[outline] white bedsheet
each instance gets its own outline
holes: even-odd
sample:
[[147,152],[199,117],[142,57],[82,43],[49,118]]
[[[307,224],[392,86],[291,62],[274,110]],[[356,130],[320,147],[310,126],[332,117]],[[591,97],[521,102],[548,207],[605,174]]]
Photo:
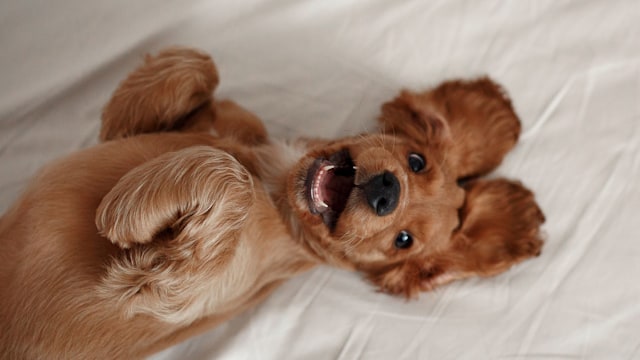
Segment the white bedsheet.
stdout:
[[0,7],[0,211],[4,211],[18,195],[34,172],[48,161],[96,142],[100,111],[118,82],[140,61],[142,55],[172,44],[194,45],[212,53],[222,76],[218,97],[230,97],[259,114],[275,137],[296,135],[333,136],[354,133],[372,127],[380,105],[403,87],[422,89],[448,78],[489,74],[506,86],[525,127],[520,144],[494,175],[521,179],[534,190],[548,220],[544,227],[548,239],[541,256],[495,278],[458,282],[410,302],[377,293],[356,274],[321,267],[289,282],[258,307],[220,327],[157,355],[154,359],[599,359],[640,359],[640,2],[634,0],[530,1],[384,1],[327,0],[165,1],[3,0]]

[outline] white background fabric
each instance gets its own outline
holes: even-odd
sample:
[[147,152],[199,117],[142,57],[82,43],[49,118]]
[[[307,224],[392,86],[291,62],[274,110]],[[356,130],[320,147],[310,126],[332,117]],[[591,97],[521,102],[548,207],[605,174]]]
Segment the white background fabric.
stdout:
[[143,54],[176,44],[197,46],[213,54],[223,80],[217,96],[232,98],[262,117],[273,136],[343,136],[371,128],[381,103],[395,95],[400,88],[424,89],[448,78],[489,74],[508,88],[523,123],[523,139],[494,175],[521,179],[534,190],[548,220],[544,227],[548,239],[541,256],[495,278],[458,282],[410,302],[377,293],[359,275],[322,267],[286,283],[263,304],[213,331],[157,355],[154,359],[574,359],[640,359],[640,190],[640,2],[632,0],[532,1],[437,1],[333,0],[165,1],[3,0],[0,5],[0,211],[4,211],[18,195],[34,172],[44,163],[96,142],[100,111],[118,82],[139,62]]

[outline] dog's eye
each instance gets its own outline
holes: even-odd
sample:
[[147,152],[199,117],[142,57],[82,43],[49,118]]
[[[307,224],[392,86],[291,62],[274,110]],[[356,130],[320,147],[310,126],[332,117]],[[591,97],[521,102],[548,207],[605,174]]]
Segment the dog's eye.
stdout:
[[415,153],[411,153],[408,158],[408,162],[409,166],[413,172],[418,172],[425,168],[425,160],[423,156],[419,154]]
[[398,235],[395,241],[395,247],[399,249],[404,249],[408,248],[412,245],[413,241],[413,239],[411,235],[406,231],[401,231]]

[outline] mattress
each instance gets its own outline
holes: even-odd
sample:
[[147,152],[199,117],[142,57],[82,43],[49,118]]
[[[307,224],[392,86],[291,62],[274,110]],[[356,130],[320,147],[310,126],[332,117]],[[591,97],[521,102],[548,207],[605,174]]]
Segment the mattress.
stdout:
[[259,306],[210,331],[153,356],[155,360],[194,359],[640,359],[640,70],[640,2],[632,0],[532,1],[435,1],[333,0],[163,1],[3,0],[0,9],[0,212],[9,208],[37,169],[53,159],[96,143],[101,109],[117,84],[146,54],[174,44],[196,46],[212,54],[222,75],[217,97],[233,99],[262,117],[273,137],[342,136],[372,129],[381,104],[403,88],[422,90],[449,78],[466,78],[487,74],[506,86],[524,126],[519,145],[492,175],[520,179],[534,191],[547,217],[543,255],[494,278],[459,281],[409,301],[379,293],[357,274],[322,266],[287,282]]

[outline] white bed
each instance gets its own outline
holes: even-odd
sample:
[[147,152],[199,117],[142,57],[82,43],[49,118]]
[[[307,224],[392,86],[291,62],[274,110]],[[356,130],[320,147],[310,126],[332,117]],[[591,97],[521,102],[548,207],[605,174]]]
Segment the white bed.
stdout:
[[333,0],[165,1],[3,0],[0,7],[0,212],[7,208],[39,167],[51,160],[96,142],[100,111],[118,82],[140,61],[142,55],[172,44],[195,45],[213,54],[222,77],[219,96],[232,98],[261,116],[274,136],[308,135],[331,136],[355,133],[372,127],[380,104],[395,95],[401,87],[426,88],[448,78],[489,74],[508,88],[525,128],[520,143],[494,175],[521,179],[534,190],[548,220],[544,227],[548,239],[541,256],[495,278],[458,282],[410,302],[377,293],[357,275],[323,267],[290,281],[258,307],[220,327],[155,356],[154,360],[184,359],[640,359],[640,17],[640,2],[634,0],[532,1],[367,1]]

